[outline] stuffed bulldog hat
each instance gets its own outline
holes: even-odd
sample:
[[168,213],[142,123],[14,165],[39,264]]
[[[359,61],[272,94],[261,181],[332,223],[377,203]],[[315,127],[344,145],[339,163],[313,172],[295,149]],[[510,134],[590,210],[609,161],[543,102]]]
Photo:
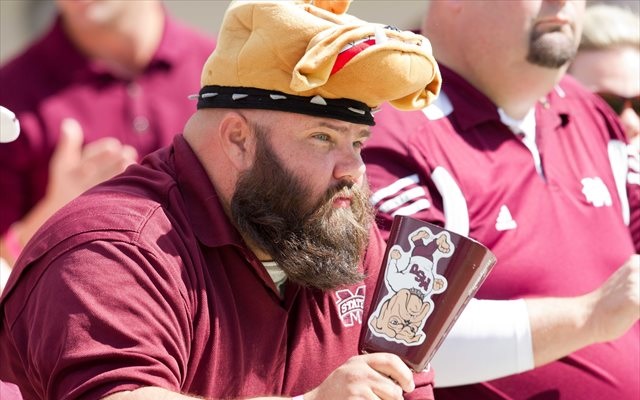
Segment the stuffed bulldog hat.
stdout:
[[428,40],[421,35],[374,23],[368,23],[345,13],[350,0],[334,1],[329,0],[303,1],[282,0],[262,1],[233,1],[225,14],[218,37],[217,47],[205,63],[201,79],[201,88],[198,98],[198,108],[250,108],[279,110],[338,119],[361,124],[374,125],[372,111],[386,101],[400,110],[422,109],[435,99],[440,89],[441,77]]

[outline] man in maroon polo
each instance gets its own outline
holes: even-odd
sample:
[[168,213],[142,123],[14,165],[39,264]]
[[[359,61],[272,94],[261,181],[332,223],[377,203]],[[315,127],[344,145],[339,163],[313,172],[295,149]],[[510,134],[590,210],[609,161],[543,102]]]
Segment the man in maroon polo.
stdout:
[[437,399],[637,399],[640,395],[639,261],[630,230],[640,222],[633,219],[634,204],[628,195],[637,186],[629,172],[622,130],[616,116],[606,105],[564,73],[580,39],[583,1],[522,1],[484,2],[442,0],[431,2],[423,26],[438,56],[443,78],[442,92],[435,103],[421,111],[400,114],[385,106],[376,116],[377,124],[363,154],[381,227],[388,232],[393,215],[409,215],[475,238],[495,252],[498,262],[477,293],[478,298],[464,311],[432,362],[435,372]]
[[[180,398],[197,395],[213,399],[282,396],[318,400],[360,397],[388,399],[432,399],[432,371],[413,374],[396,356],[383,353],[358,356],[358,339],[381,262],[384,244],[372,220],[360,151],[373,123],[372,109],[383,101],[412,110],[427,105],[439,88],[439,74],[424,37],[363,22],[347,15],[334,15],[312,5],[282,2],[237,2],[229,8],[222,25],[218,47],[204,66],[197,111],[171,146],[154,153],[119,176],[92,189],[61,209],[27,245],[0,301],[0,380],[17,383],[26,398]],[[372,90],[373,71],[389,78]],[[317,54],[336,62],[315,63]],[[328,43],[322,39],[337,31]]]

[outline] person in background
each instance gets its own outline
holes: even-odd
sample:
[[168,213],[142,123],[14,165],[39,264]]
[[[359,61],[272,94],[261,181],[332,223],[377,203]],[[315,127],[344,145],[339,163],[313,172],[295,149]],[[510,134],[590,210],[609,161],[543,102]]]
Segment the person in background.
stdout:
[[294,398],[298,400],[375,399],[432,399],[432,371],[413,373],[398,357],[388,353],[358,355],[358,340],[380,269],[385,245],[373,221],[360,151],[374,123],[372,111],[385,101],[408,111],[428,106],[440,88],[440,76],[426,37],[366,22],[344,14],[345,1],[315,2],[336,10],[338,14],[298,1],[233,1],[223,19],[217,47],[202,68],[198,108],[171,145],[155,152],[119,175],[83,193],[52,216],[24,248],[0,300],[0,379],[19,385],[24,398],[167,399]]
[[640,397],[640,298],[640,260],[628,224],[638,229],[638,217],[629,212],[639,204],[629,204],[631,184],[622,128],[616,115],[607,105],[565,73],[579,45],[585,1],[530,0],[485,2],[443,0],[430,2],[421,32],[430,39],[443,76],[443,89],[435,103],[422,111],[400,114],[385,106],[376,116],[377,123],[363,153],[379,224],[387,233],[395,215],[408,215],[440,225],[480,241],[496,254],[498,262],[467,309],[462,314],[432,362],[436,375],[436,399],[636,399]]
[[587,87],[602,97],[619,115],[629,141],[634,144],[637,154],[640,143],[640,17],[633,12],[615,5],[599,4],[586,8],[584,27],[578,52],[569,69],[569,73]]
[[64,204],[88,188],[120,172],[146,154],[170,143],[175,134],[179,133],[192,111],[193,103],[187,97],[199,90],[198,72],[215,45],[215,40],[186,27],[171,18],[160,1],[94,0],[90,1],[56,0],[58,15],[49,31],[19,55],[0,68],[0,103],[15,113],[22,127],[20,139],[0,146],[0,236],[0,255],[9,265],[13,265],[22,248],[45,220]]

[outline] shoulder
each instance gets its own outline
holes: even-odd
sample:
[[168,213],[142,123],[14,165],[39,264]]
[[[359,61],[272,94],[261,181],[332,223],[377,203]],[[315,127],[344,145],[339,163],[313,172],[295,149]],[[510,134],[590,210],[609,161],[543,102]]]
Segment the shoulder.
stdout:
[[62,249],[97,240],[122,241],[140,247],[151,247],[155,240],[170,230],[173,219],[170,210],[179,210],[181,205],[173,204],[181,198],[174,195],[177,189],[175,180],[169,172],[161,170],[162,166],[158,160],[156,165],[150,167],[146,165],[133,165],[122,174],[114,178],[96,186],[70,202],[50,218],[37,233],[25,249],[24,263],[28,264],[48,251],[52,251],[64,243]]
[[401,111],[385,103],[375,115],[376,124],[372,129],[372,133],[371,137],[368,141],[364,151],[369,154],[373,149],[380,148],[399,150],[407,148],[417,135],[424,130],[428,120],[425,115],[421,110],[415,111]]
[[606,139],[624,140],[624,131],[622,127],[618,116],[599,96],[591,92],[575,79],[567,74],[558,84],[555,88],[551,96],[551,105],[557,107],[565,111],[573,119],[575,123],[584,126],[589,126],[594,130],[606,133]]
[[594,93],[590,91],[570,75],[566,75],[556,86],[554,89],[554,97],[563,99],[563,101],[569,102],[572,107],[570,110],[572,113],[583,112],[591,113],[596,112],[615,115],[611,109]]
[[[184,255],[182,240],[184,235],[176,237],[175,224],[183,220],[178,212],[168,211],[180,209],[180,205],[175,203],[180,196],[175,196],[176,184],[161,174],[126,173],[97,186],[73,200],[57,212],[41,227],[24,248],[13,270],[5,291],[6,297],[15,288],[36,286],[39,276],[47,272],[52,265],[65,264],[67,270],[90,270],[92,274],[110,274],[109,270],[127,270],[133,276],[146,269],[160,267],[165,270],[173,267],[174,263],[169,258],[178,253]],[[62,269],[55,274],[65,274]]]

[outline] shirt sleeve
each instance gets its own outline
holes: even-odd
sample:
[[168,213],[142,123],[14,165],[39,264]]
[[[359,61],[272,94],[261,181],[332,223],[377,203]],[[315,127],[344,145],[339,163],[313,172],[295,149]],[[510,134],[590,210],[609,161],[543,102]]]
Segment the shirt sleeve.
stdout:
[[[394,138],[392,131],[373,135],[363,152],[363,158],[367,166],[367,177],[372,193],[370,201],[376,210],[376,221],[386,241],[395,215],[410,215],[415,218],[434,223],[443,226],[445,222],[440,198],[431,177],[431,171],[429,166],[425,164],[420,164],[420,160],[411,152],[410,147],[400,139],[390,143]],[[387,143],[378,143],[383,138]],[[432,193],[436,194],[435,198]]]
[[637,137],[627,145],[628,169],[626,182],[630,211],[629,227],[636,253],[640,253],[640,137]]
[[534,362],[530,327],[527,308],[524,300],[512,300],[506,301],[472,299],[460,316],[431,362],[436,374],[435,379],[435,387],[457,386],[482,382],[526,371],[534,368]]
[[52,260],[48,257],[41,261],[49,265],[31,264],[31,272],[43,271],[27,297],[23,309],[12,325],[11,334],[26,370],[30,371],[31,385],[46,398],[98,398],[121,390],[131,390],[143,386],[156,386],[179,392],[183,378],[182,372],[187,370],[190,323],[191,319],[185,301],[185,290],[171,269],[156,260],[152,254],[128,243],[104,241],[93,241],[64,252]]

